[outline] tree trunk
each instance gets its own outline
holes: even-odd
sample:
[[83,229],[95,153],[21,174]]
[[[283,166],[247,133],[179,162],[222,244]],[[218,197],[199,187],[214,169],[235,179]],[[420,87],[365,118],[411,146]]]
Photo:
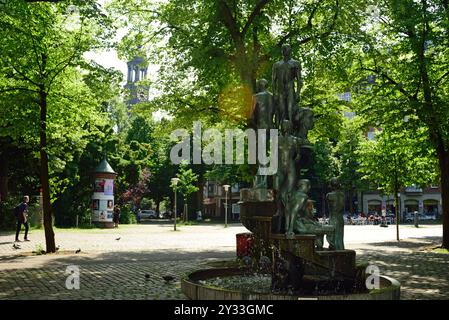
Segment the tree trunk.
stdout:
[[187,199],[184,199],[184,222],[187,222],[188,220],[188,206]]
[[256,84],[254,64],[249,58],[246,49],[245,45],[243,43],[243,39],[242,42],[236,43],[236,59],[235,61],[237,70],[239,71],[240,78],[242,82],[252,93],[256,93]]
[[348,198],[349,212],[352,214],[356,213],[354,212],[353,199],[353,189],[350,189],[348,192]]
[[156,211],[159,216],[160,213],[160,201],[158,197],[156,200]]
[[438,153],[441,181],[440,179],[441,191],[442,204],[443,234],[442,247],[448,249],[449,249],[449,151],[445,149],[441,143],[437,149],[437,155]]
[[44,88],[41,88],[40,93],[40,176],[42,191],[43,202],[44,224],[46,243],[46,253],[52,253],[56,252],[54,233],[52,223],[52,211],[50,199],[49,173],[47,147],[46,125],[47,109],[47,93]]
[[196,210],[199,211],[203,212],[203,204],[204,198],[203,200],[204,192],[204,183],[205,183],[203,178],[201,175],[201,177],[198,181],[197,185],[198,189],[196,196],[197,205]]
[[397,186],[395,189],[394,200],[395,198],[395,207],[394,205],[395,211],[395,217],[396,231],[396,235],[397,241],[400,241],[399,232],[399,199],[398,195],[399,193],[399,189]]

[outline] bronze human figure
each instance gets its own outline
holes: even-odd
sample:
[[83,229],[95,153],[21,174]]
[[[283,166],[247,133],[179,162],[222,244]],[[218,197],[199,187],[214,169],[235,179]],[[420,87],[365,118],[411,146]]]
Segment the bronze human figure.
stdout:
[[336,178],[331,178],[330,185],[333,191],[327,194],[326,197],[329,213],[329,225],[335,226],[335,230],[333,234],[328,234],[326,238],[329,244],[329,249],[334,250],[344,250],[344,244],[343,240],[344,236],[344,220],[343,216],[344,210],[344,193],[340,190],[340,184]]
[[[271,130],[274,126],[273,122],[274,114],[273,100],[273,96],[267,89],[268,80],[261,79],[257,81],[257,92],[254,96],[253,103],[253,110],[251,118],[251,124],[255,130],[260,129],[266,129],[266,147],[269,149],[270,145],[268,137],[270,128]],[[259,174],[260,167],[255,176],[254,181],[254,188],[268,188],[267,176]],[[259,148],[259,142],[256,147]]]
[[309,144],[307,137],[310,130],[314,128],[314,123],[315,123],[313,111],[309,108],[300,107],[295,110],[294,115],[294,119],[293,121],[295,129],[295,135],[300,139],[302,144]]
[[[299,62],[291,58],[291,47],[288,45],[283,45],[282,50],[283,60],[275,63],[272,70],[272,77],[273,93],[276,106],[276,122],[279,127],[283,120],[293,120],[294,111],[299,102],[301,83],[301,67]],[[296,89],[295,86],[295,79],[296,81]]]
[[268,80],[263,79],[257,80],[257,92],[254,96],[253,105],[253,111],[251,119],[252,126],[256,129],[269,129],[273,128],[274,109],[273,104],[273,95],[267,89]]
[[286,234],[291,236],[297,233],[301,230],[295,230],[296,223],[298,219],[302,218],[306,218],[308,216],[307,209],[309,197],[308,196],[311,186],[309,179],[302,179],[298,181],[297,188],[286,193],[285,196],[287,198],[285,216]]
[[289,193],[297,187],[297,183],[298,173],[296,169],[296,164],[299,160],[300,154],[300,150],[297,138],[292,135],[292,126],[290,121],[286,120],[282,122],[281,130],[281,134],[278,139],[278,154],[279,160],[278,169],[274,179],[274,187],[276,191],[277,215],[284,219],[286,223],[285,227],[287,231],[289,227],[288,222],[291,219],[285,218],[285,211],[289,198]]

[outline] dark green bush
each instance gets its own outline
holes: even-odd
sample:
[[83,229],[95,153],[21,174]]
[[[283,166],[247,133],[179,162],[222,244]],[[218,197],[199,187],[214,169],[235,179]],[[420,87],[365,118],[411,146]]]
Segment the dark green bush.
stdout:
[[133,224],[137,223],[137,221],[136,214],[131,210],[131,206],[127,204],[120,207],[121,211],[120,218],[120,223],[123,224]]
[[14,230],[16,225],[16,219],[13,210],[21,201],[21,197],[10,196],[7,201],[1,201],[0,204],[0,230]]

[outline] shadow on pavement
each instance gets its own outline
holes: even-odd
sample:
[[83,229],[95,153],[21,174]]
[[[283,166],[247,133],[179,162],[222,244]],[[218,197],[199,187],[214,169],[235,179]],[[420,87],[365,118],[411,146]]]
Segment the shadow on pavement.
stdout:
[[366,243],[370,246],[383,247],[390,247],[408,249],[415,249],[417,250],[422,249],[425,247],[441,245],[442,237],[433,237],[429,237],[409,238],[399,241],[380,242],[372,243]]
[[367,262],[371,265],[375,265],[379,267],[381,275],[386,275],[394,278],[401,283],[401,299],[423,299],[427,300],[442,299],[449,299],[449,255],[423,251],[407,252],[389,252],[385,250],[361,249],[357,251],[357,260],[360,262]]
[[[205,259],[230,259],[235,258],[235,250],[233,247],[232,250],[223,250],[217,251],[207,250],[203,251],[169,250],[139,251],[95,252],[82,252],[78,254],[55,254],[35,256],[25,255],[14,255],[0,256],[0,269],[7,269],[11,270],[22,268],[18,264],[23,264],[23,268],[41,268],[62,266],[74,264],[84,265],[95,264],[114,264],[118,263],[147,262],[150,264],[153,262],[174,261],[179,261]],[[14,264],[14,267],[8,269],[8,264]],[[27,266],[27,261],[31,262]],[[26,259],[33,259],[33,261]]]

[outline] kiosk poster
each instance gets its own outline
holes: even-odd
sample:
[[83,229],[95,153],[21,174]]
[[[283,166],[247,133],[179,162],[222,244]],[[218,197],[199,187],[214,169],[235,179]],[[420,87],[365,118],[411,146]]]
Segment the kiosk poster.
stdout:
[[101,193],[103,193],[105,189],[105,180],[103,179],[96,179],[95,182],[94,188],[94,192]]
[[104,194],[107,195],[113,195],[114,180],[112,179],[105,179],[104,182]]

